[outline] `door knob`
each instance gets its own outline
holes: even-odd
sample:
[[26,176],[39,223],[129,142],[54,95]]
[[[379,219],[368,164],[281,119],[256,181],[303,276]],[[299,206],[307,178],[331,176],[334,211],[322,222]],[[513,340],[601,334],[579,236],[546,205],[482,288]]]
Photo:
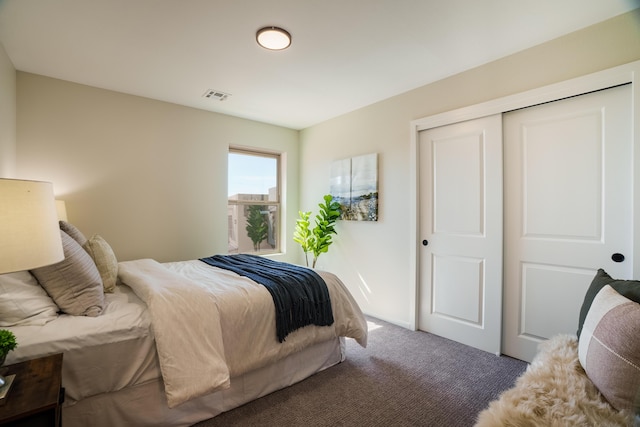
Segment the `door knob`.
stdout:
[[428,244],[428,239],[427,241],[426,239],[422,241],[422,245],[425,246],[429,245]]
[[615,262],[619,263],[624,261],[625,257],[623,254],[619,253],[614,253],[613,255],[612,253],[611,259]]

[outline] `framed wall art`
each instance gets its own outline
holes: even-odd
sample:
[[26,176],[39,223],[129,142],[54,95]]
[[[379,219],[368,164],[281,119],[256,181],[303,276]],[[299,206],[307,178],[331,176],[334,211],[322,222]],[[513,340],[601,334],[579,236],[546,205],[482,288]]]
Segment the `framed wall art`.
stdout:
[[341,210],[340,219],[359,221],[378,221],[378,200],[377,153],[373,153],[335,161],[331,165],[330,192],[334,200],[340,204]]

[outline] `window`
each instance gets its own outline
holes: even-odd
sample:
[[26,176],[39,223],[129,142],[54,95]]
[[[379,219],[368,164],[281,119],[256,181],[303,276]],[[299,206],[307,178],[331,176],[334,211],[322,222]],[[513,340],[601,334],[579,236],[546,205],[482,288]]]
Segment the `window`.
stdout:
[[280,198],[280,154],[252,151],[230,148],[228,158],[228,250],[229,254],[242,253],[266,254],[279,252]]

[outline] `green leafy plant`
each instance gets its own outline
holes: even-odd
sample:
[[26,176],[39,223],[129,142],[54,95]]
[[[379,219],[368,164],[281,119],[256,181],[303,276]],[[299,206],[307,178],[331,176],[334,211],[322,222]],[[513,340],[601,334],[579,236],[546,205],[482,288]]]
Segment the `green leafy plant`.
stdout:
[[305,261],[308,268],[309,265],[308,252],[313,253],[312,268],[315,268],[318,257],[323,253],[328,252],[328,248],[332,243],[332,235],[337,233],[335,229],[335,224],[340,215],[340,203],[333,201],[332,195],[325,195],[323,198],[323,203],[318,204],[320,209],[318,213],[315,217],[315,227],[310,230],[310,224],[311,211],[299,211],[299,217],[296,223],[296,228],[294,232],[294,241],[300,245],[305,254]]
[[17,347],[17,343],[15,335],[11,331],[4,329],[0,329],[0,357],[5,356],[8,352],[13,350]]
[[257,253],[260,247],[260,244],[267,238],[268,232],[268,224],[262,212],[262,206],[258,205],[252,205],[248,207],[247,225],[246,229],[248,237],[252,240],[254,249]]

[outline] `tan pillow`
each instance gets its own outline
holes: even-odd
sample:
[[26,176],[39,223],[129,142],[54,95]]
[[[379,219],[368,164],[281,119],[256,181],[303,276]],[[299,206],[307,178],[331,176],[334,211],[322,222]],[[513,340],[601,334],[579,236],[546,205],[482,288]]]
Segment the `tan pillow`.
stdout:
[[87,252],[70,236],[61,230],[61,235],[65,259],[59,263],[31,270],[31,272],[42,286],[53,299],[62,312],[73,315],[82,315],[94,317],[100,315],[104,308],[104,294],[102,281],[96,265]]
[[80,246],[84,246],[88,240],[81,231],[71,223],[64,221],[59,221],[59,225],[61,230],[63,231],[71,237],[77,242],[78,242]]
[[640,338],[640,305],[619,294],[610,285],[605,285],[596,295],[587,314],[579,340],[579,360],[588,376],[602,394],[614,408],[631,412],[640,413]]
[[5,274],[0,275],[0,327],[36,325],[41,326],[58,317],[58,308],[52,299],[38,283],[34,276],[27,271],[22,271],[18,272]]
[[102,279],[104,290],[106,292],[113,292],[116,286],[116,283],[118,271],[118,264],[117,259],[111,247],[101,236],[96,234],[91,237],[83,247],[91,257],[95,263]]

